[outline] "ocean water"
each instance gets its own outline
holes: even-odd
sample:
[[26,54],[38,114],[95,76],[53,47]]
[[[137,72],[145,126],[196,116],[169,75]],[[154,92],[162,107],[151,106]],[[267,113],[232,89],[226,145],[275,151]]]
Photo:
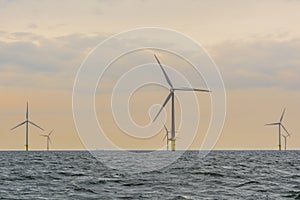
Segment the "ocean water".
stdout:
[[[213,151],[203,158],[199,157],[197,151],[189,151],[185,153],[175,162],[163,168],[145,172],[131,173],[109,168],[102,162],[96,159],[88,151],[66,151],[40,152],[36,151],[26,152],[9,151],[11,152],[0,152],[0,199],[119,199],[254,199],[300,199],[300,151]],[[113,154],[120,154],[118,161],[119,165],[128,162],[128,158],[121,152],[102,151],[101,155],[109,157]],[[170,157],[175,152],[159,152]]]

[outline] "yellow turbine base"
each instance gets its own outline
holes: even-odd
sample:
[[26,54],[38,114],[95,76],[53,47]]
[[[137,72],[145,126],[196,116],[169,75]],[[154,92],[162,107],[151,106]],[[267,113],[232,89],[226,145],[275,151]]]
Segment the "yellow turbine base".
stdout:
[[174,151],[175,151],[175,145],[176,147],[175,143],[175,139],[174,139],[172,140],[171,141],[171,150]]
[[27,152],[28,150],[28,145],[25,145],[26,149]]
[[281,145],[278,145],[279,149],[280,152],[281,150]]

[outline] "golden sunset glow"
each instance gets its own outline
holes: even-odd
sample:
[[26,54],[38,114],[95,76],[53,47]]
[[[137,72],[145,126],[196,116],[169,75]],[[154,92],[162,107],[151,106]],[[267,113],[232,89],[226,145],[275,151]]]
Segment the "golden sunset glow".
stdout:
[[[76,130],[72,110],[72,98],[73,86],[77,72],[85,58],[95,46],[113,34],[140,27],[161,27],[175,30],[192,38],[204,47],[219,68],[225,85],[227,97],[227,113],[223,131],[214,149],[277,149],[278,140],[276,127],[265,127],[264,124],[278,121],[283,109],[286,108],[286,114],[283,122],[292,135],[288,140],[288,149],[300,149],[300,126],[297,122],[300,118],[300,25],[300,2],[291,0],[259,1],[221,1],[142,1],[138,0],[126,1],[14,1],[2,0],[0,4],[0,92],[1,96],[0,111],[0,150],[24,150],[25,126],[11,131],[10,129],[25,120],[26,102],[29,101],[29,118],[44,128],[44,133],[34,127],[29,126],[29,144],[31,150],[45,150],[46,139],[39,134],[45,134],[53,130],[51,150],[78,150],[85,149]],[[95,100],[96,113],[109,138],[123,149],[151,149],[164,148],[164,130],[147,140],[139,140],[122,133],[110,117],[112,112],[103,105],[110,105],[110,96],[97,90]],[[134,94],[131,100],[136,105],[131,107],[133,121],[140,126],[152,123],[148,112],[152,104],[162,104],[168,94],[168,89],[149,87]],[[196,137],[190,149],[199,149],[209,126],[211,107],[210,95],[196,94],[201,113],[201,117]],[[157,52],[164,64],[171,66],[178,61],[161,52]],[[152,52],[142,52],[142,59],[155,61]],[[170,109],[167,105],[167,125],[170,126]],[[180,68],[188,72],[190,66],[183,62]],[[178,132],[178,138],[185,138],[184,132]],[[126,61],[118,66],[132,63]],[[192,86],[205,87],[205,84]],[[117,43],[112,49],[121,44]],[[180,139],[177,142],[180,147]],[[176,109],[180,110],[179,104]]]

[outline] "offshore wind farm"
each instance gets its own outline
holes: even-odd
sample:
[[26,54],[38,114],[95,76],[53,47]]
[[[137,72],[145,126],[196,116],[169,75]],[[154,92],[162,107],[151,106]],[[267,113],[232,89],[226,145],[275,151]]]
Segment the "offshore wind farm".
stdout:
[[139,0],[123,1],[112,0],[108,1],[91,0],[87,2],[66,0],[58,1],[24,1],[0,0],[0,199],[129,199],[196,200],[200,199],[231,200],[239,199],[252,200],[260,199],[281,200],[300,199],[300,58],[300,1],[283,0],[247,1],[219,0],[215,1],[194,0],[180,1],[143,1]]
[[[287,131],[286,127],[282,124],[282,121],[284,117],[286,111],[285,107],[278,122],[270,123],[264,125],[267,126],[278,126],[278,150],[281,151],[282,149],[282,138],[284,138],[284,150],[287,150],[287,138],[291,136],[291,133]],[[26,115],[25,121],[10,129],[11,131],[25,124],[26,125],[25,130],[25,150],[28,151],[29,149],[29,127],[28,125],[30,124],[38,128],[43,131],[45,130],[40,127],[33,122],[29,120],[29,112],[28,103],[27,101],[26,108]],[[165,134],[163,138],[163,141],[167,140],[166,141],[167,152],[169,149],[169,142],[173,142],[171,150],[175,152],[175,133],[178,133],[178,131],[171,131],[167,128],[165,123],[163,123],[163,129],[165,130]],[[53,133],[54,129],[47,134],[43,134],[39,135],[46,138],[46,150],[49,151],[49,147],[52,142],[50,136]],[[157,114],[156,114],[154,119],[153,122],[157,119],[160,113],[168,102],[171,97],[172,93],[172,90],[164,102],[161,108]],[[208,90],[189,88],[173,88],[173,90],[194,91],[198,91],[211,92]],[[174,117],[174,104],[173,106],[174,101],[172,101],[172,110],[171,114],[172,118],[172,127],[174,127],[175,128],[173,115]],[[167,82],[170,84],[169,82],[170,80],[167,75],[163,69],[161,65],[160,66],[162,70],[165,75]],[[281,127],[284,131],[284,133],[282,133]],[[158,63],[160,64],[159,60],[157,59]],[[169,137],[169,132],[171,135],[171,137]],[[172,133],[174,133],[173,138],[172,137]]]
[[[150,123],[154,124],[158,118],[163,111],[168,114],[162,122],[162,127],[157,134],[160,138],[159,143],[161,150],[153,150],[156,154],[140,149],[115,151],[98,146],[96,150],[89,149],[77,151],[59,150],[52,147],[53,128],[50,132],[43,132],[37,135],[45,140],[39,142],[47,145],[45,149],[31,149],[29,154],[29,135],[33,136],[29,131],[29,124],[41,131],[45,130],[29,119],[29,105],[27,101],[26,108],[25,121],[13,127],[10,132],[25,124],[25,154],[21,151],[0,151],[0,169],[4,171],[0,178],[11,185],[16,180],[34,180],[30,188],[23,186],[19,181],[12,192],[6,185],[0,186],[1,190],[10,192],[2,195],[7,198],[19,198],[21,194],[27,198],[76,198],[111,198],[116,199],[126,197],[134,198],[167,199],[193,199],[204,198],[221,199],[256,198],[261,199],[278,198],[282,199],[289,198],[299,198],[300,194],[297,189],[299,183],[290,181],[297,177],[299,171],[297,167],[299,163],[300,150],[289,150],[287,140],[291,134],[283,124],[287,123],[286,109],[283,110],[278,122],[264,124],[267,126],[273,126],[278,127],[278,150],[213,150],[209,152],[205,149],[189,150],[176,149],[175,140],[179,145],[178,134],[184,140],[187,136],[186,132],[181,130],[179,125],[176,131],[175,126],[175,92],[203,92],[209,94],[214,92],[210,90],[188,87],[180,87],[174,86],[172,80],[156,55],[154,56],[165,81],[169,88],[169,93]],[[51,193],[47,189],[37,190],[41,184],[51,188]],[[166,179],[171,177],[179,181],[170,184]],[[288,185],[294,189],[288,189],[284,187],[274,187],[274,185]],[[117,162],[118,168],[114,168],[110,162]],[[149,160],[154,167],[147,171],[144,170],[149,168]],[[125,187],[121,194],[115,191]],[[167,113],[167,106],[171,99],[171,105]],[[169,192],[162,191],[160,187],[165,187]],[[28,192],[16,192],[19,188]],[[168,159],[175,157],[175,161],[169,162]],[[135,160],[140,164],[136,165],[131,160]],[[18,166],[26,166],[25,174],[23,168]],[[11,163],[18,163],[11,168]],[[268,171],[262,173],[261,168]],[[274,176],[278,177],[270,183]],[[266,135],[265,130],[260,133]],[[197,185],[190,184],[190,182],[197,183]],[[162,166],[158,169],[155,165]],[[276,138],[272,135],[267,137]],[[64,144],[69,142],[65,139]],[[15,137],[11,133],[10,137]],[[200,187],[195,191],[195,187]],[[169,124],[171,128],[167,129]]]

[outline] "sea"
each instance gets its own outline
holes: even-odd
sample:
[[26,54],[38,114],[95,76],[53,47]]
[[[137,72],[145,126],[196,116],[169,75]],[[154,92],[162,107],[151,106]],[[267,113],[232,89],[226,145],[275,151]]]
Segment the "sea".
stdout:
[[[156,167],[152,170],[143,170],[142,165],[131,165],[130,171],[122,170],[122,166],[127,166],[133,158],[128,157],[139,153],[128,154],[121,151],[99,151],[99,156],[105,157],[107,162],[96,157],[88,151],[31,151],[27,152],[19,151],[0,151],[0,199],[26,199],[30,200],[39,199],[166,199],[239,199],[243,200],[272,199],[300,199],[300,151],[212,151],[204,156],[199,156],[200,151],[191,151],[181,152],[180,156],[171,163],[164,164],[162,168]],[[176,156],[176,152],[161,151],[162,158]],[[117,160],[118,167],[112,168],[107,159]],[[160,156],[154,161],[159,163]]]

